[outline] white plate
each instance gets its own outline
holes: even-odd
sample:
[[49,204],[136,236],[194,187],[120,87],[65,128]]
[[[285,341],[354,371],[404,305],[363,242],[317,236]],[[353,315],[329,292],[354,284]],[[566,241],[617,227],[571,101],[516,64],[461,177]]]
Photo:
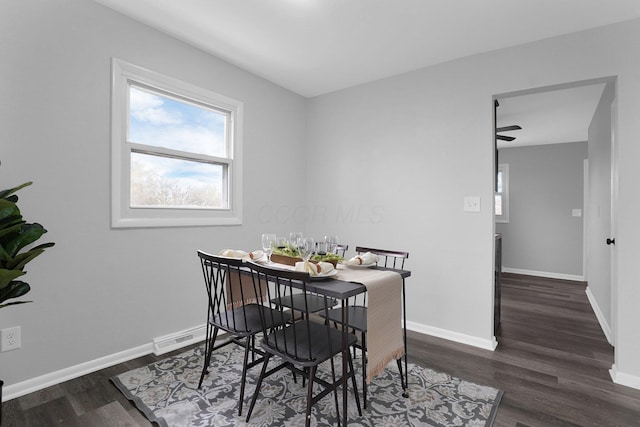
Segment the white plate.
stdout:
[[364,264],[359,265],[353,264],[349,264],[345,263],[344,265],[349,268],[360,269],[368,268],[376,265],[375,261],[374,263]]
[[330,278],[338,274],[338,271],[334,269],[329,272],[325,274],[321,274],[317,276],[311,276],[310,279],[313,280],[322,280]]

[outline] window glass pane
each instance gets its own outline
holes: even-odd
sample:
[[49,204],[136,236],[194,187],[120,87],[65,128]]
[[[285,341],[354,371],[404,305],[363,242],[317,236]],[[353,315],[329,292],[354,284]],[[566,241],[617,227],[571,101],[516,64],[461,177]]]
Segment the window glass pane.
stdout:
[[500,216],[498,215],[502,215],[502,195],[500,194],[496,194],[495,197],[495,215]]
[[189,152],[221,157],[227,157],[226,134],[227,113],[184,102],[130,85],[129,90],[129,118],[128,137],[131,142]]
[[226,179],[224,165],[204,163],[156,156],[133,152],[131,156],[131,174],[130,203],[132,208],[152,207],[161,208],[227,208],[225,187]]
[[502,170],[498,170],[497,179],[497,192],[502,193],[503,191],[503,172]]

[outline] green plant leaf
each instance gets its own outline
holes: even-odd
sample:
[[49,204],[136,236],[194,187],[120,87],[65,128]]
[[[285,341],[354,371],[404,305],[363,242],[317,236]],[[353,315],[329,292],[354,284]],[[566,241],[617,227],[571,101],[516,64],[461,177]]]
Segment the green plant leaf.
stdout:
[[18,207],[14,202],[4,199],[0,199],[0,220],[5,218],[16,215],[20,216],[20,212]]
[[20,270],[16,270],[0,269],[0,290],[3,290],[11,284],[16,278],[26,274],[26,273]]
[[43,248],[47,248],[55,246],[55,242],[47,242],[49,243],[44,243],[39,245],[32,248],[32,250],[35,250]]
[[12,215],[10,215],[0,218],[0,227],[9,226],[16,223],[21,222],[26,222],[23,218],[18,209],[14,210]]
[[30,250],[17,255],[6,265],[7,269],[18,270],[23,270],[26,264],[44,252],[44,248],[33,248]]
[[6,251],[4,247],[0,244],[0,268],[5,268],[7,263],[11,262],[12,258]]
[[11,189],[0,191],[0,199],[4,199],[21,189],[28,186],[32,184],[32,182],[27,182],[23,184],[18,186]]
[[19,233],[22,227],[22,225],[26,223],[26,221],[21,221],[20,220],[9,223],[4,226],[0,223],[0,244],[6,245],[4,244],[13,238],[7,235],[11,233]]
[[32,302],[34,301],[16,301],[12,302],[4,304],[0,304],[0,308],[6,307],[12,305],[28,303]]
[[12,281],[9,285],[2,289],[0,289],[0,303],[13,298],[17,298],[29,292],[30,288],[29,284],[21,281]]
[[37,223],[31,224],[23,224],[21,229],[16,238],[6,244],[5,249],[10,256],[13,257],[24,247],[38,240],[47,230]]

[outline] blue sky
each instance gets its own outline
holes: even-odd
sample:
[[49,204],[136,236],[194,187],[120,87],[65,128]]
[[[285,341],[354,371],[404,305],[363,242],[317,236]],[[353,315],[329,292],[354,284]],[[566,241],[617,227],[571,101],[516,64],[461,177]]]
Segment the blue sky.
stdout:
[[[130,85],[129,140],[136,143],[213,156],[226,157],[225,130],[226,118],[225,114],[209,109],[156,94]],[[211,183],[212,174],[217,182],[221,177],[221,168],[206,164],[146,155],[136,155],[136,160],[142,162],[167,179],[180,179],[184,185],[190,180],[194,186],[201,185],[205,182]]]

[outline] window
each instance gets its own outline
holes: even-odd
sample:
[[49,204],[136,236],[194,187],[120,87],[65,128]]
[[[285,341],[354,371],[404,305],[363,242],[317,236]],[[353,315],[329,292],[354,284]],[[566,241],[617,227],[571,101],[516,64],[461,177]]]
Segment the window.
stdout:
[[181,81],[114,59],[112,67],[112,227],[150,227],[242,224],[242,188],[241,135],[242,103]]
[[509,164],[502,164],[498,166],[495,200],[495,214],[496,222],[503,223],[509,223]]

